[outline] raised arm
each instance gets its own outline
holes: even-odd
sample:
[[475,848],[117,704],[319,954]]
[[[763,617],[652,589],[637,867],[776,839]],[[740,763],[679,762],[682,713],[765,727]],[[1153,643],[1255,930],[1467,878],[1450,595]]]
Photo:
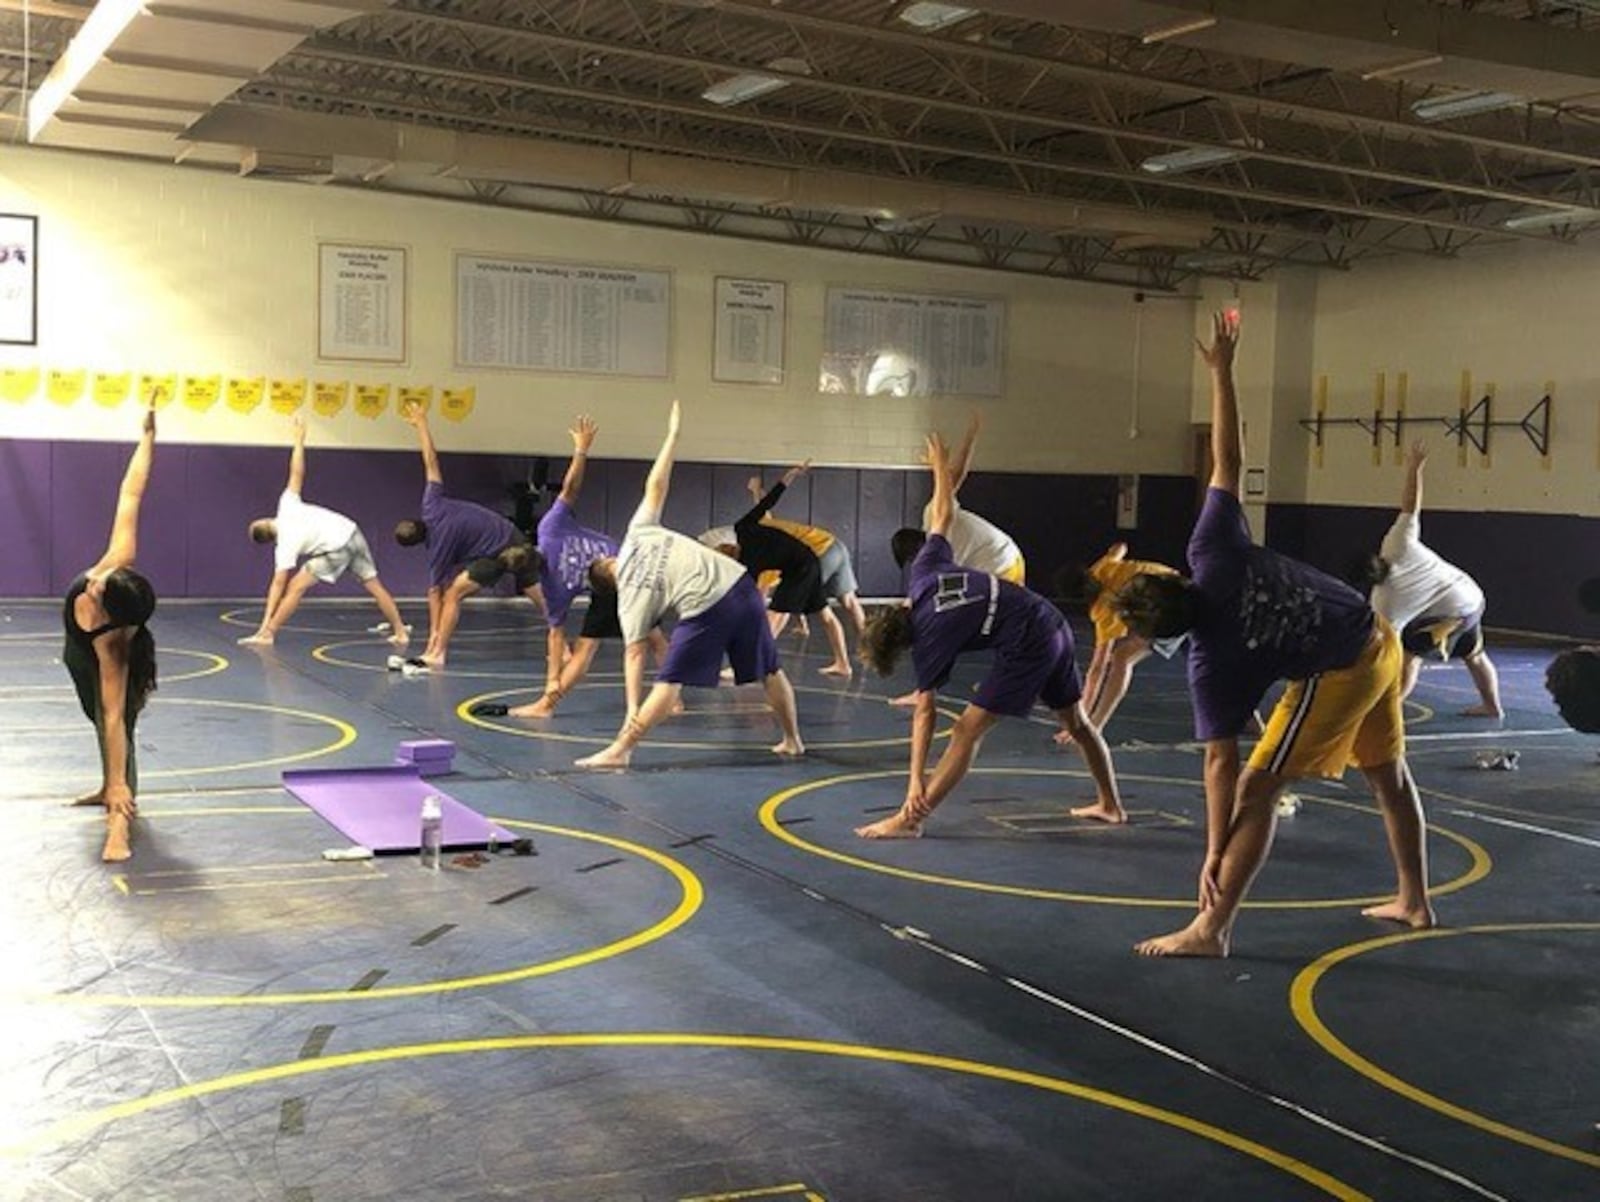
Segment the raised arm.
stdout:
[[425,470],[425,479],[431,483],[444,484],[436,450],[431,435],[426,413],[420,405],[408,405],[401,410],[401,417],[416,429]]
[[1428,454],[1426,445],[1421,440],[1412,444],[1408,451],[1406,462],[1406,476],[1402,495],[1401,512],[1417,516],[1422,508],[1423,485],[1423,470]]
[[1209,486],[1239,496],[1242,467],[1242,438],[1232,366],[1239,335],[1239,321],[1236,313],[1218,312],[1213,316],[1213,340],[1210,346],[1197,342],[1200,355],[1210,370],[1212,394],[1212,446],[1213,464]]
[[156,431],[155,411],[152,404],[144,414],[140,440],[129,460],[120,488],[117,505],[107,548],[101,559],[91,570],[91,574],[111,571],[130,565],[136,558],[139,513],[143,495],[147,485],[153,458],[153,450]]
[[679,434],[681,413],[679,404],[675,399],[670,409],[667,433],[647,478],[645,486],[644,501],[650,511],[659,514],[663,508],[668,494],[676,447]]
[[982,422],[982,412],[974,408],[966,430],[954,456],[952,474],[952,495],[960,490],[970,470],[978,436],[981,430]]
[[559,499],[570,507],[576,506],[584,481],[588,454],[598,430],[597,424],[588,415],[580,415],[569,432],[574,442],[574,451],[564,478]]
[[955,485],[954,480],[955,467],[950,458],[942,438],[936,431],[927,436],[926,458],[933,478],[933,495],[928,507],[926,531],[928,535],[947,535],[953,518]]
[[287,489],[297,495],[301,494],[304,482],[306,462],[305,449],[306,427],[303,417],[296,415],[293,422],[294,440],[291,452]]

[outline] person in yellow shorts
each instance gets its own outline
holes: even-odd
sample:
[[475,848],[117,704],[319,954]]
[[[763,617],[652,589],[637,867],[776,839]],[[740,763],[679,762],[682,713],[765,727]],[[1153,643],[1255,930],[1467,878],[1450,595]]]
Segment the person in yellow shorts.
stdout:
[[[1353,588],[1316,569],[1251,542],[1240,501],[1241,443],[1232,365],[1238,334],[1237,314],[1217,314],[1212,345],[1200,347],[1212,379],[1213,476],[1187,550],[1191,575],[1139,574],[1118,594],[1117,609],[1131,631],[1149,640],[1190,634],[1188,671],[1198,738],[1204,742],[1208,850],[1198,880],[1199,911],[1187,927],[1138,944],[1141,955],[1226,957],[1239,908],[1270,850],[1276,826],[1276,800],[1289,782],[1304,776],[1340,777],[1350,762],[1361,768],[1381,808],[1397,879],[1396,897],[1363,913],[1414,928],[1432,927],[1436,920],[1428,897],[1425,834],[1420,798],[1407,765],[1401,711],[1402,653],[1396,633]],[[1262,696],[1280,679],[1290,683],[1246,765],[1240,766],[1239,740]]]

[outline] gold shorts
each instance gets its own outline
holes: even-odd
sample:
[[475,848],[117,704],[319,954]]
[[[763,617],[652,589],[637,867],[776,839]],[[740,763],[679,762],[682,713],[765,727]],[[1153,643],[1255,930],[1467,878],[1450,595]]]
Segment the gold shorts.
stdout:
[[1403,655],[1398,635],[1384,619],[1377,616],[1371,639],[1352,665],[1291,682],[1268,721],[1266,731],[1249,758],[1249,767],[1288,779],[1310,776],[1339,778],[1349,764],[1368,769],[1396,761],[1404,755],[1404,733],[1401,692]]

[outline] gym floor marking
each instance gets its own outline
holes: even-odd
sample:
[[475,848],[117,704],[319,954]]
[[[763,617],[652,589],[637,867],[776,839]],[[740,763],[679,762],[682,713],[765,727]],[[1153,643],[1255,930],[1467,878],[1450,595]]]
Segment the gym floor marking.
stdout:
[[903,1049],[825,1041],[740,1034],[647,1032],[520,1035],[389,1047],[279,1063],[165,1090],[58,1121],[36,1135],[0,1148],[0,1156],[16,1158],[48,1145],[76,1140],[114,1122],[185,1101],[242,1088],[329,1071],[438,1056],[571,1048],[709,1048],[805,1054],[933,1069],[1038,1089],[1084,1101],[1171,1127],[1243,1154],[1294,1177],[1343,1202],[1375,1202],[1372,1198],[1324,1172],[1285,1153],[1199,1119],[1065,1079],[994,1064]]
[[[332,1003],[441,994],[490,987],[553,974],[618,956],[660,939],[690,921],[705,898],[702,884],[692,871],[664,853],[614,837],[576,829],[508,819],[494,819],[503,826],[600,844],[647,860],[666,870],[677,882],[682,893],[673,911],[647,928],[607,944],[550,961],[485,974],[367,990],[356,995],[341,989],[269,994],[172,996],[158,995],[24,994],[7,999],[27,1003],[116,1008],[250,1007]],[[248,809],[145,811],[142,817],[192,817],[262,813],[312,815],[313,811],[303,807],[265,807]],[[349,877],[353,880],[381,878]]]
[[[203,678],[226,671],[231,665],[229,659],[213,653],[166,646],[161,646],[159,652],[163,660],[168,656],[190,657],[203,661],[206,666],[175,675],[161,673],[159,682],[162,687]],[[69,680],[63,679],[60,684],[8,685],[7,694],[42,692],[64,692],[70,695],[74,687]],[[42,633],[21,638],[49,640],[53,643],[59,643],[62,635],[53,633]]]
[[[576,735],[545,729],[508,725],[471,714],[470,709],[479,704],[517,695],[537,696],[543,692],[538,685],[483,693],[463,700],[456,708],[456,716],[464,722],[480,728],[523,738],[604,747],[611,743],[613,736]],[[759,742],[674,741],[647,736],[639,746],[642,751],[651,748],[699,751],[743,751],[766,750]],[[908,735],[873,739],[820,742],[805,741],[808,750],[825,751],[907,746],[911,740]],[[812,693],[835,699],[852,698],[873,702],[886,700],[873,695],[851,694],[815,686],[793,685],[795,693]],[[937,713],[952,722],[960,716],[956,712],[940,707]],[[582,689],[617,686],[586,682],[576,687]],[[951,727],[936,731],[935,738],[948,738]],[[668,719],[664,725],[680,719]]]
[[[385,642],[387,636],[364,628],[358,631],[348,627],[334,628],[303,626],[291,623],[281,628],[282,633],[333,635],[349,636],[349,642],[368,641]],[[548,627],[541,621],[524,626],[506,626],[486,628],[457,629],[454,639],[506,634],[542,634]],[[260,627],[261,606],[235,608],[221,613],[218,619],[224,623],[254,632]],[[351,603],[357,607],[370,607],[370,602],[364,600]],[[247,619],[240,616],[246,614],[258,615]],[[362,633],[368,636],[365,640],[359,638]],[[302,606],[309,609],[315,606]]]
[[[1052,901],[1150,908],[1194,908],[1194,897],[1174,899],[1068,892],[999,884],[908,869],[839,852],[801,839],[777,818],[778,809],[796,797],[829,787],[904,776],[903,770],[885,770],[831,776],[793,786],[768,797],[758,812],[758,820],[768,832],[802,851],[857,868],[919,882],[969,890]],[[1459,845],[1467,852],[1470,862],[1467,870],[1453,879],[1430,887],[1432,896],[1441,896],[1464,889],[1489,875],[1493,862],[1486,849],[1470,838],[1430,822],[1426,829]],[[1261,910],[1352,908],[1392,901],[1392,895],[1366,897],[1256,901],[1247,901],[1243,908]],[[1057,776],[1090,779],[1084,770],[974,767],[969,776],[990,775]],[[1119,773],[1119,781],[1177,784],[1193,787],[1195,783],[1185,778]],[[1331,806],[1375,815],[1376,811],[1353,803],[1301,793],[1302,798]]]
[[802,1202],[826,1202],[821,1195],[811,1191],[804,1183],[791,1183],[776,1186],[692,1196],[681,1198],[677,1202],[743,1202],[748,1199],[767,1198],[791,1198],[799,1194]]
[[1327,1053],[1370,1081],[1417,1104],[1491,1134],[1589,1167],[1600,1168],[1600,1155],[1563,1144],[1489,1118],[1445,1100],[1391,1074],[1353,1050],[1329,1029],[1316,1010],[1315,989],[1333,967],[1365,954],[1405,944],[1430,940],[1474,936],[1525,933],[1600,933],[1600,923],[1556,922],[1550,923],[1496,924],[1414,931],[1357,942],[1328,952],[1301,971],[1292,982],[1290,993],[1291,1010],[1297,1022]]

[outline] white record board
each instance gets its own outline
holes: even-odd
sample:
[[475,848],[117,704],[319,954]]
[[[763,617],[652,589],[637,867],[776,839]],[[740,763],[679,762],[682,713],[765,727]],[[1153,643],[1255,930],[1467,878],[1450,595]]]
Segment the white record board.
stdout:
[[898,396],[959,395],[981,397],[1001,397],[1004,386],[1005,302],[999,298],[945,294],[926,294],[853,287],[831,287],[827,293],[824,344],[819,383],[820,392]]
[[456,360],[457,366],[661,378],[670,376],[671,276],[668,272],[458,253],[456,257]]
[[318,359],[402,363],[407,359],[407,253],[404,247],[357,245],[327,242],[319,244]]
[[786,286],[783,282],[724,277],[715,280],[715,306],[713,379],[722,382],[776,385],[783,384],[785,365]]

